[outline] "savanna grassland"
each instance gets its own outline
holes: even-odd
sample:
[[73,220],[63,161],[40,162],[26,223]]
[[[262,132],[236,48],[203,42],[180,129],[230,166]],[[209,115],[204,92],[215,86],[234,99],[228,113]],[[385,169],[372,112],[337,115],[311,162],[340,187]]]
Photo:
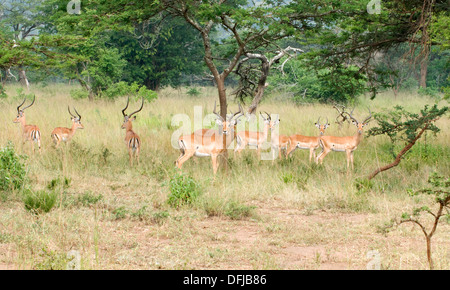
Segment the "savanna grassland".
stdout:
[[[211,113],[217,90],[201,88],[201,96],[189,97],[184,89],[162,89],[156,100],[145,104],[132,127],[142,140],[140,164],[130,168],[125,144],[121,110],[127,101],[125,96],[114,101],[98,100],[93,102],[71,99],[69,85],[34,86],[30,92],[36,95],[36,104],[26,110],[27,123],[39,125],[42,135],[42,154],[31,154],[30,143],[22,145],[20,125],[13,123],[20,102],[14,86],[7,87],[8,98],[0,100],[0,146],[4,147],[11,141],[17,153],[28,156],[24,160],[27,175],[25,188],[30,191],[46,191],[55,193],[56,201],[51,211],[35,214],[24,206],[23,188],[0,193],[0,269],[66,269],[68,251],[76,250],[81,258],[81,269],[365,269],[379,256],[381,269],[428,269],[425,239],[419,227],[405,223],[389,233],[383,233],[380,229],[384,224],[421,204],[433,204],[431,198],[423,195],[411,197],[406,190],[425,188],[428,176],[434,171],[447,176],[450,172],[450,122],[447,115],[436,122],[441,131],[438,135],[426,134],[398,166],[380,174],[367,187],[358,182],[379,166],[391,162],[390,143],[386,137],[365,137],[355,152],[355,171],[347,176],[345,153],[333,152],[326,157],[323,166],[308,163],[308,150],[297,150],[289,160],[257,161],[255,150],[246,150],[238,159],[229,151],[228,170],[220,169],[214,181],[210,158],[193,158],[185,163],[183,170],[191,188],[198,196],[189,204],[173,206],[168,203],[171,191],[176,190],[180,176],[173,163],[180,154],[170,143],[171,134],[179,127],[171,125],[172,115],[187,114],[193,119],[194,106],[202,106],[204,115]],[[337,112],[329,104],[296,105],[279,96],[268,97],[258,110],[280,114],[280,134],[318,135],[314,125],[318,117],[328,118],[331,124],[326,133],[339,136],[354,135],[356,127],[346,124],[341,128],[333,122]],[[363,119],[368,115],[367,106],[375,113],[385,111],[397,104],[417,113],[426,104],[433,104],[434,100],[407,93],[396,96],[386,91],[372,100],[365,97],[359,99],[354,112],[355,117]],[[442,220],[432,241],[432,253],[436,269],[450,269],[450,225]],[[58,149],[53,148],[50,135],[54,127],[71,125],[67,105],[74,106],[81,115],[84,129],[77,131],[71,143]],[[138,100],[132,100],[128,111],[136,110],[140,104]],[[237,105],[230,99],[230,110],[237,111]],[[376,125],[374,120],[367,128]]]

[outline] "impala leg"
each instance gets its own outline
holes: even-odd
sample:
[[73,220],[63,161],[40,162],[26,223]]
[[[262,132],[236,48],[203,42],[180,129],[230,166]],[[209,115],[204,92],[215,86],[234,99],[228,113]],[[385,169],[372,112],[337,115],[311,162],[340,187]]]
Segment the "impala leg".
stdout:
[[324,149],[319,155],[316,160],[316,163],[319,163],[319,160],[321,165],[323,161],[323,160],[325,157],[330,151],[331,150],[326,150]]
[[41,144],[40,137],[37,141],[39,150],[39,154],[41,154]]
[[139,146],[136,150],[136,153],[135,151],[138,167],[140,164],[139,156],[140,150]]
[[289,149],[287,150],[286,154],[286,158],[290,156],[292,152],[296,149],[297,145],[295,144],[291,144]]
[[311,162],[311,160],[314,154],[314,161],[315,159],[315,149],[316,148],[312,147],[310,149],[309,160],[310,164]]
[[177,162],[177,166],[180,170],[182,167],[183,163],[187,161],[189,159],[195,154],[195,150],[185,150],[185,154],[178,159]]
[[133,160],[132,156],[133,158],[132,154],[132,150],[130,147],[128,150],[129,155],[129,159],[130,167],[132,167],[132,158]]
[[214,178],[215,178],[218,168],[217,155],[215,154],[211,154],[212,163],[213,167]]
[[350,158],[352,169],[353,172],[354,170],[353,155],[353,152],[350,153]]

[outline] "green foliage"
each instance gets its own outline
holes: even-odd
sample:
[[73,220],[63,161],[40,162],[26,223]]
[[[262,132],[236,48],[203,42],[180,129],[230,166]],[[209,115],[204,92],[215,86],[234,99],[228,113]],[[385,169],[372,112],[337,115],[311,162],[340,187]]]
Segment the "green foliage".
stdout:
[[77,198],[77,203],[82,205],[83,206],[90,207],[88,206],[94,205],[101,201],[103,199],[103,195],[101,194],[97,194],[99,195],[94,194],[90,191],[88,191],[83,194],[79,195]]
[[239,220],[245,218],[250,217],[254,215],[254,209],[257,207],[253,206],[248,206],[240,204],[236,202],[229,202],[225,210],[225,215],[232,219],[233,220]]
[[115,98],[121,96],[131,96],[137,99],[143,98],[149,102],[156,98],[157,98],[157,93],[145,87],[146,86],[142,86],[135,82],[129,84],[123,81],[115,83],[110,86],[104,91],[104,95],[110,98]]
[[6,147],[1,148],[0,153],[0,190],[4,191],[23,188],[24,183],[26,179],[26,171],[24,163],[23,164],[24,157],[16,154],[12,143],[8,143]]
[[427,104],[420,112],[420,114],[407,112],[402,106],[395,106],[394,109],[385,113],[376,113],[374,116],[379,126],[373,127],[368,131],[368,136],[387,135],[393,143],[397,141],[404,141],[409,143],[415,140],[420,130],[426,127],[426,130],[430,131],[436,134],[441,130],[433,124],[434,122],[448,111],[448,107],[438,108],[436,104],[430,108]]
[[191,204],[201,193],[201,188],[197,181],[196,181],[191,177],[187,175],[183,174],[178,174],[178,173],[171,177],[169,183],[169,187],[170,193],[167,201],[170,206],[174,207],[178,207],[185,204]]
[[187,90],[186,94],[191,97],[198,97],[201,93],[201,92],[198,88],[194,87],[192,87]]
[[5,90],[3,86],[4,85],[0,83],[0,99],[4,99],[8,97]]
[[35,192],[29,189],[24,191],[23,196],[23,201],[26,209],[36,215],[44,213],[48,213],[54,206],[56,204],[58,195],[55,191],[51,191],[41,190]]
[[114,217],[116,220],[123,219],[125,218],[129,211],[124,207],[126,206],[122,206],[118,208],[117,208],[111,212],[114,214]]

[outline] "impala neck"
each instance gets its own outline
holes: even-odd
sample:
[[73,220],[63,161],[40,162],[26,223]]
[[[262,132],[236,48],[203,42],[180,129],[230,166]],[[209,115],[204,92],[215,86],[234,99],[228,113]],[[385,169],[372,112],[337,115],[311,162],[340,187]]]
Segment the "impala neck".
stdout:
[[364,132],[363,131],[357,130],[356,134],[355,134],[354,138],[356,142],[356,146],[357,145],[360,143],[364,136]]
[[20,122],[23,131],[24,131],[26,126],[26,122],[25,115],[23,115],[23,117],[19,119],[19,124]]
[[130,121],[128,121],[125,126],[126,133],[127,132],[133,131],[132,130],[132,122]]

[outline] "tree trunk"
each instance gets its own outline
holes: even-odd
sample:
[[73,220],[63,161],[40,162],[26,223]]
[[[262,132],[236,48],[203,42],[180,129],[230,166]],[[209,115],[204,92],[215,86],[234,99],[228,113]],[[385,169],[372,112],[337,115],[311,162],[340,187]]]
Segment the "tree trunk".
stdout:
[[427,80],[427,75],[428,59],[428,55],[426,55],[421,62],[420,67],[420,81],[419,86],[422,88],[426,88],[427,86],[426,82]]
[[431,123],[432,122],[428,122],[422,129],[415,138],[402,149],[393,162],[385,166],[379,168],[369,175],[368,179],[370,180],[374,178],[378,173],[385,171],[394,167],[398,165],[400,162],[403,156],[404,155],[409,151],[416,142],[422,135]]
[[19,68],[19,81],[22,85],[26,87],[28,92],[29,92],[29,82],[27,78],[25,70],[23,68]]

